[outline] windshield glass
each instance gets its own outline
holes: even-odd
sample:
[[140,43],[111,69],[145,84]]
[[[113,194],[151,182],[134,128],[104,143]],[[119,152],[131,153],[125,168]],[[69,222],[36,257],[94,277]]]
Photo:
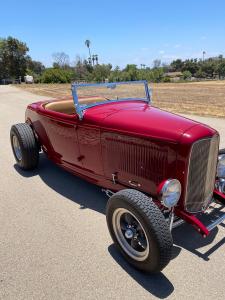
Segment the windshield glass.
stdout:
[[73,84],[72,88],[75,104],[79,105],[81,109],[84,109],[91,106],[110,101],[115,101],[136,100],[140,100],[148,102],[149,98],[148,91],[146,93],[147,83],[142,81],[140,82],[111,83],[99,84]]

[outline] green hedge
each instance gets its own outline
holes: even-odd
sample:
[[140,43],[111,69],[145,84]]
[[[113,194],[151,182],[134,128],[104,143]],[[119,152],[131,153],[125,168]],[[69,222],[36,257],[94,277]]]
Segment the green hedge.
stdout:
[[41,77],[41,82],[44,83],[70,83],[73,76],[73,74],[71,71],[67,70],[65,70],[57,68],[47,68],[43,73]]

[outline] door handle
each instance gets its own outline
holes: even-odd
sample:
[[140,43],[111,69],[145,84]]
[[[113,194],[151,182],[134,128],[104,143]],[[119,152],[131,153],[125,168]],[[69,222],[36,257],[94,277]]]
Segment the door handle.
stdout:
[[84,155],[80,155],[77,159],[79,161],[83,160],[85,157]]
[[141,184],[135,181],[133,181],[129,180],[129,184],[134,187],[140,187],[141,185]]

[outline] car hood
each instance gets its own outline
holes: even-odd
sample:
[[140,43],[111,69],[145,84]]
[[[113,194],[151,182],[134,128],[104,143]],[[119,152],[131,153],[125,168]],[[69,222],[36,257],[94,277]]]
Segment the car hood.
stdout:
[[186,131],[195,126],[201,124],[197,122],[160,109],[141,102],[136,101],[132,103],[130,102],[114,104],[107,104],[92,108],[87,110],[87,118],[93,118],[99,122],[100,122],[102,127],[107,129],[114,130],[126,133],[131,133],[137,135],[146,136],[159,139],[162,139],[174,142],[178,142],[180,138]]

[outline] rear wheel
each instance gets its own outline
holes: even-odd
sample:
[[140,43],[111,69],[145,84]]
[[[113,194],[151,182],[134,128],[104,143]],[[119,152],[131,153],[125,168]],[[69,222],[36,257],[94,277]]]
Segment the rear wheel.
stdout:
[[130,263],[137,268],[144,271],[153,273],[161,271],[169,262],[171,259],[173,242],[169,227],[164,217],[161,212],[151,199],[139,191],[128,189],[116,193],[108,200],[106,215],[108,227],[114,243],[128,261]]
[[20,124],[13,125],[11,128],[10,134],[11,144],[14,156],[18,165],[23,169],[26,170],[31,170],[37,167],[39,159],[39,148],[35,137],[32,129],[28,124],[24,123],[20,123]]

